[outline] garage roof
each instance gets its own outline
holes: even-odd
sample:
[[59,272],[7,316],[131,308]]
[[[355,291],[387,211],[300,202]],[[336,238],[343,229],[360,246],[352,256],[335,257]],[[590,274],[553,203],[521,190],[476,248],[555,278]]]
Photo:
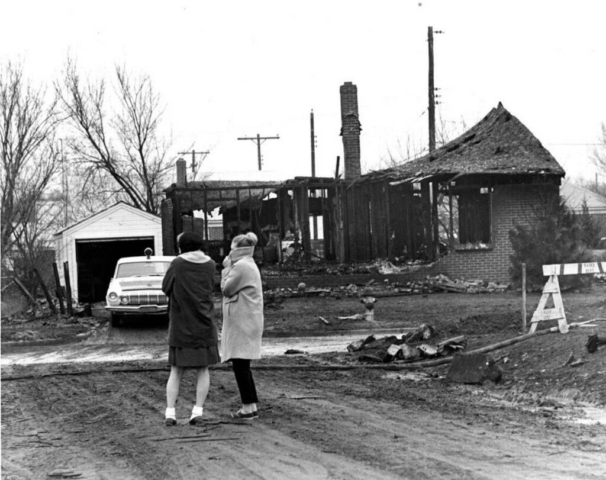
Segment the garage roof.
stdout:
[[139,215],[154,222],[161,223],[161,219],[159,216],[140,210],[122,201],[117,203],[86,218],[63,229],[53,234],[57,236],[83,228],[95,222],[101,218],[114,212],[117,210],[124,209],[128,210],[132,213]]

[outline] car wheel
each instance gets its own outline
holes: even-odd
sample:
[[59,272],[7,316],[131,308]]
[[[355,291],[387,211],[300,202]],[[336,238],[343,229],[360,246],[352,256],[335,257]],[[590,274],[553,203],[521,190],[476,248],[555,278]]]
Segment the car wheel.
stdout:
[[122,320],[121,316],[114,313],[111,313],[111,326],[114,328],[120,328],[122,324]]

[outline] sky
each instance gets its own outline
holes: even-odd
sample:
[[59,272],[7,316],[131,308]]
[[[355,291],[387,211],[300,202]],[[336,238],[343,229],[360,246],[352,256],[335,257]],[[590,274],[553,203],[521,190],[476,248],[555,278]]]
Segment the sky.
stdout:
[[[337,155],[342,157],[339,86],[352,81],[358,88],[363,172],[386,167],[391,156],[396,158],[409,147],[418,152],[428,144],[428,26],[445,33],[434,33],[435,86],[439,89],[436,116],[453,137],[476,123],[500,102],[529,128],[565,169],[568,177],[595,180],[597,171],[589,157],[606,117],[606,3],[602,0],[551,0],[467,1],[461,0],[287,1],[126,0],[87,1],[73,0],[0,0],[0,61],[20,61],[32,82],[49,85],[60,76],[69,55],[76,60],[82,75],[111,81],[115,65],[124,65],[132,75],[149,75],[164,105],[163,126],[175,139],[170,154],[175,160],[183,150],[210,151],[201,167],[215,179],[242,179],[277,180],[311,175],[310,112],[314,112],[317,176],[334,176]],[[259,172],[255,143],[237,139],[259,135],[281,137],[262,143],[263,167]]]

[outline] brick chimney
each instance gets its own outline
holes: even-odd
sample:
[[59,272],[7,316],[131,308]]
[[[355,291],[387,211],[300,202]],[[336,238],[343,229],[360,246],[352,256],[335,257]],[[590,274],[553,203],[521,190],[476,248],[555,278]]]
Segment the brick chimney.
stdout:
[[359,120],[357,92],[357,86],[350,82],[346,82],[340,87],[341,109],[341,116],[342,122],[341,135],[343,139],[344,159],[344,178],[349,179],[358,178],[361,174],[361,162],[360,139],[361,125]]
[[179,158],[176,163],[177,172],[176,181],[176,187],[183,187],[187,186],[186,169],[187,169],[185,159]]

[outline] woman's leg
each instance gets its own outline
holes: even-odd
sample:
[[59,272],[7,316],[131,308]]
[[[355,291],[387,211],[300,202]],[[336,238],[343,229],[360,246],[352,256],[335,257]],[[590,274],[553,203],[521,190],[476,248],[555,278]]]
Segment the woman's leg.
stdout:
[[203,423],[203,408],[209,389],[209,372],[207,367],[202,367],[197,369],[196,398],[196,402],[194,407],[193,407],[189,423],[192,425],[197,425]]
[[196,400],[195,407],[203,407],[209,390],[210,378],[209,371],[207,367],[202,367],[197,370],[197,377]]
[[166,388],[167,402],[167,408],[174,409],[179,392],[182,375],[184,370],[182,367],[172,366]]
[[246,359],[232,359],[232,365],[242,402],[242,413],[252,413],[256,408],[256,404],[258,401],[256,389],[250,366],[250,360]]

